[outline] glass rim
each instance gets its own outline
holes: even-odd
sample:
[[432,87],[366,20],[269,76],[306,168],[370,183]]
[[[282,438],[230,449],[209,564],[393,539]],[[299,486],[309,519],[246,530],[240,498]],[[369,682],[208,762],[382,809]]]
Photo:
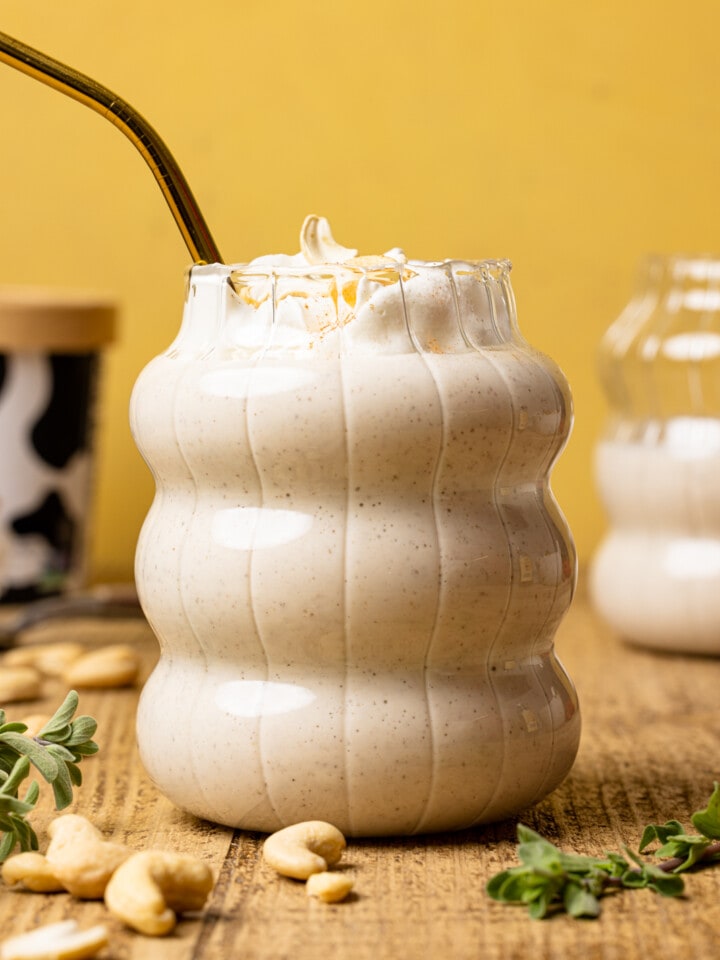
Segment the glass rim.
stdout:
[[220,275],[233,279],[265,279],[280,278],[325,280],[340,277],[370,278],[386,276],[393,274],[405,280],[426,271],[437,271],[461,274],[466,273],[500,277],[508,276],[512,269],[512,263],[508,258],[473,260],[451,259],[427,261],[419,260],[400,261],[383,257],[360,257],[340,263],[298,264],[267,263],[255,264],[251,262],[230,264],[195,264],[190,269],[192,276]]

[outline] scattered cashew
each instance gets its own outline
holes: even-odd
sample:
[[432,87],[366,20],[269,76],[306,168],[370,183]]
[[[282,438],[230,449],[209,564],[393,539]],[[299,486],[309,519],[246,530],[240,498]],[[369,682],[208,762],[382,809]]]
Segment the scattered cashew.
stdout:
[[176,912],[195,911],[203,907],[213,885],[213,877],[209,866],[196,858],[167,852],[150,850],[133,854],[115,871],[105,890],[105,903],[112,914],[137,931],[150,936],[159,936],[169,933],[176,924]]
[[315,897],[327,903],[339,902],[347,897],[353,887],[353,880],[341,873],[331,872],[314,873],[307,879],[306,886],[307,895]]
[[41,695],[41,677],[37,670],[28,666],[6,667],[0,665],[0,705],[18,701],[38,699]]
[[17,854],[6,860],[2,867],[2,878],[9,887],[21,882],[29,891],[44,893],[61,891],[66,889],[45,857],[41,853],[27,851]]
[[5,941],[0,948],[0,960],[83,960],[93,957],[108,944],[108,936],[106,928],[100,924],[85,930],[80,930],[75,919],[43,925],[30,932],[13,937]]
[[308,821],[295,824],[282,829],[271,835],[265,841],[263,847],[263,856],[266,862],[280,874],[298,879],[306,879],[313,874],[324,872],[331,865],[339,861],[346,846],[345,838],[337,828],[327,822],[319,821]]
[[84,653],[85,647],[81,644],[73,642],[36,644],[13,649],[4,655],[3,662],[9,666],[32,666],[42,674],[50,676],[61,676],[70,663],[77,659]]
[[46,857],[48,863],[66,890],[76,897],[82,899],[101,899],[110,878],[114,872],[133,852],[127,847],[103,840],[101,833],[85,818],[71,813],[52,820],[48,828],[48,833],[51,838]]
[[131,646],[124,644],[117,644],[100,648],[86,653],[67,666],[63,674],[65,683],[71,687],[109,688],[130,685],[136,681],[140,667],[140,659],[137,653]]

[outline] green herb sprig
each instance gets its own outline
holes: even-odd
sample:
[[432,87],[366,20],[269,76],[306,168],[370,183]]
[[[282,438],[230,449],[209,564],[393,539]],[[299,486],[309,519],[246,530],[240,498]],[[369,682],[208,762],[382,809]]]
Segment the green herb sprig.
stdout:
[[67,808],[73,798],[73,786],[81,786],[82,774],[78,765],[83,759],[96,753],[99,747],[92,739],[98,725],[92,717],[82,716],[73,719],[78,706],[78,694],[71,690],[54,715],[34,737],[26,736],[27,725],[21,722],[7,722],[5,711],[0,710],[0,861],[4,861],[19,844],[21,851],[38,850],[38,837],[26,818],[36,806],[41,789],[36,779],[31,782],[21,800],[18,790],[34,767],[53,788],[56,810]]
[[607,852],[604,857],[594,857],[565,852],[522,823],[517,827],[519,865],[502,871],[490,879],[485,889],[492,898],[501,902],[526,905],[531,918],[540,919],[563,910],[574,918],[596,918],[600,912],[600,898],[609,893],[624,889],[647,888],[665,896],[679,896],[685,888],[681,872],[720,860],[720,784],[716,783],[706,808],[693,814],[690,820],[699,834],[689,834],[678,820],[671,820],[662,825],[652,824],[645,827],[639,847],[640,854],[656,841],[661,845],[654,852],[660,863],[647,862],[627,847],[623,847],[623,853]]

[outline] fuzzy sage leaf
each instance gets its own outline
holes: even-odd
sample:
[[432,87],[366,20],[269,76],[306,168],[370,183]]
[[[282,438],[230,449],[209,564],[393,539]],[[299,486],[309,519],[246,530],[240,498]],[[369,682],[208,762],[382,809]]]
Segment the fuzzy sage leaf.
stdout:
[[35,737],[26,736],[27,726],[21,722],[7,722],[5,711],[0,710],[0,861],[4,861],[18,845],[22,851],[38,849],[37,835],[26,818],[36,806],[40,793],[39,783],[34,779],[28,787],[23,798],[19,798],[19,789],[34,767],[45,781],[52,785],[56,809],[65,809],[73,799],[73,786],[81,785],[82,775],[78,765],[84,757],[93,755],[99,748],[92,738],[98,725],[92,717],[83,716],[73,719],[79,701],[76,691],[70,691],[54,715]]

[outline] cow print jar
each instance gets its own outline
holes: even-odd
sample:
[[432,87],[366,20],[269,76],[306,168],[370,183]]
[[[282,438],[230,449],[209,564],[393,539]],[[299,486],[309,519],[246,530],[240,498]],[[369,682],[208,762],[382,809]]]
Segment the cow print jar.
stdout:
[[0,288],[0,603],[26,602],[80,586],[84,579],[92,462],[92,426],[101,348],[112,340],[115,314],[113,303],[89,296],[28,288]]

